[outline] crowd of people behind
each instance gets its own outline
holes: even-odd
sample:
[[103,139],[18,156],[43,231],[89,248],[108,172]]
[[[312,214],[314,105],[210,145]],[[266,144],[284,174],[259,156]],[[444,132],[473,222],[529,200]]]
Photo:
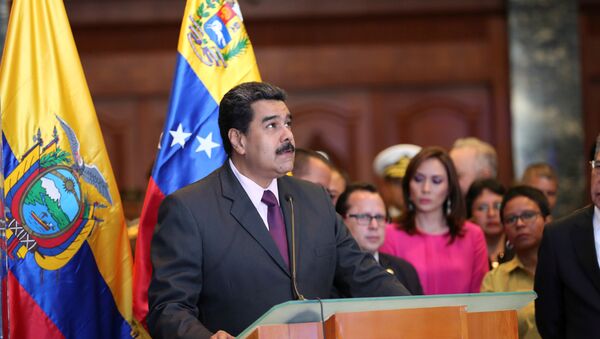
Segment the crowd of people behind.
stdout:
[[[471,137],[457,140],[449,152],[439,147],[421,147],[409,144],[394,145],[382,151],[374,160],[374,168],[382,183],[378,188],[369,183],[352,183],[345,171],[335,166],[326,153],[298,148],[292,175],[322,186],[329,192],[333,203],[362,250],[369,253],[414,294],[442,294],[525,291],[533,290],[539,258],[538,253],[542,241],[545,225],[552,221],[552,211],[556,205],[558,189],[558,176],[548,163],[535,163],[528,166],[520,180],[507,189],[497,178],[497,157],[494,148],[484,141]],[[538,312],[538,327],[535,318],[535,306],[533,301],[518,312],[519,338],[529,338],[552,337],[557,333],[566,334],[565,324],[557,322],[564,309],[557,308]],[[557,279],[559,274],[554,267],[547,280],[535,286],[542,305],[555,304],[544,300],[567,297],[557,291],[546,291],[551,279]],[[592,195],[598,180],[597,158],[591,162],[593,174]],[[600,304],[592,307],[596,313],[600,310]]]
[[167,196],[159,208],[158,221],[151,244],[152,278],[148,292],[149,311],[147,321],[150,333],[156,338],[233,338],[276,304],[297,299],[322,299],[336,297],[379,297],[415,294],[446,294],[535,290],[538,298],[518,312],[518,329],[520,338],[599,338],[597,325],[600,321],[600,135],[591,164],[591,204],[551,223],[558,186],[556,174],[548,164],[534,164],[526,170],[521,182],[507,189],[496,180],[497,156],[492,146],[475,138],[458,139],[449,152],[439,147],[421,147],[414,145],[395,145],[381,152],[374,160],[374,168],[384,184],[354,183],[321,152],[296,148],[292,127],[292,115],[287,106],[285,91],[268,83],[250,82],[238,85],[225,94],[219,105],[219,129],[228,158],[222,166],[206,177]]

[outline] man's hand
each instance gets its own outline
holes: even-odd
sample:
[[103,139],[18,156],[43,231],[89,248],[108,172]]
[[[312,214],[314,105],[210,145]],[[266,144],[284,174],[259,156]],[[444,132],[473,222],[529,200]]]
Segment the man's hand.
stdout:
[[217,331],[214,335],[209,338],[213,339],[234,339],[234,337],[228,333],[222,330]]

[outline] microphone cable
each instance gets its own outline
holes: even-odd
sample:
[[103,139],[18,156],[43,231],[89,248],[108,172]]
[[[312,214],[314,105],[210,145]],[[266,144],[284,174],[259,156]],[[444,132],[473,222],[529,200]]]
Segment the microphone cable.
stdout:
[[296,252],[295,229],[295,217],[294,210],[293,199],[291,195],[286,195],[286,200],[290,203],[291,211],[291,229],[292,255],[292,265],[291,269],[292,279],[292,284],[294,292],[296,295],[298,300],[307,300],[299,291],[297,286],[296,267]]
[[[291,215],[291,226],[292,258],[292,265],[291,269],[293,290],[296,295],[298,300],[302,301],[307,300],[299,291],[297,286],[296,267],[296,252],[295,229],[295,216],[294,209],[293,200],[292,196],[288,194],[285,198],[290,203]],[[320,308],[320,316],[321,320],[322,330],[323,339],[326,339],[325,323],[324,316],[324,308],[322,300],[319,298],[315,298],[319,302]]]
[[320,298],[316,298],[316,300],[318,300],[320,307],[320,314],[322,327],[322,331],[323,339],[326,339],[325,323],[324,316],[324,309],[322,300]]

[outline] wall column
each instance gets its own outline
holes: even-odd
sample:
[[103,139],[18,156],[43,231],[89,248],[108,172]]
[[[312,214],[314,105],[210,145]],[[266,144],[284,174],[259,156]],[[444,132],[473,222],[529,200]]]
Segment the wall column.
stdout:
[[533,162],[546,162],[555,168],[559,177],[559,195],[555,215],[564,215],[585,204],[586,198],[584,167],[585,163],[584,136],[581,99],[580,56],[578,36],[578,2],[574,0],[508,0],[508,17],[510,58],[512,131],[515,179],[520,179],[525,168]]

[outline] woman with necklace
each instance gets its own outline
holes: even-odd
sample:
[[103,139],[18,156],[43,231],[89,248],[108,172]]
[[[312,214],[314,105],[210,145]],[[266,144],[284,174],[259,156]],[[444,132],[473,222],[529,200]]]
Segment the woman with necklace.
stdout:
[[506,191],[503,185],[495,179],[480,179],[473,182],[468,191],[466,196],[467,214],[467,218],[481,227],[485,237],[487,248],[489,269],[497,267],[500,264],[511,260],[514,255],[511,245],[507,242],[503,224],[501,223],[500,214],[500,208],[503,196]]

